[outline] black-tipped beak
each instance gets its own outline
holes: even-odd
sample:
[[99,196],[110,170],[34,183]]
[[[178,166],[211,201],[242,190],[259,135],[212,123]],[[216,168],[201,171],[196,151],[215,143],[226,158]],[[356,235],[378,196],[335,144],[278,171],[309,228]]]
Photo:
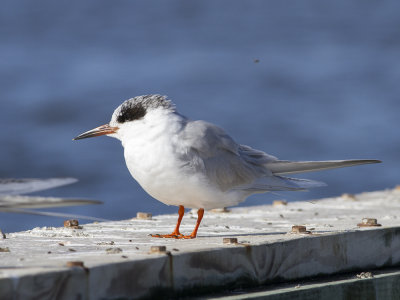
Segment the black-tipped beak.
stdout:
[[74,138],[73,140],[77,140],[86,138],[95,137],[103,135],[112,134],[117,132],[119,128],[117,127],[112,127],[108,124],[104,124],[106,125],[103,125],[88,131],[81,134]]

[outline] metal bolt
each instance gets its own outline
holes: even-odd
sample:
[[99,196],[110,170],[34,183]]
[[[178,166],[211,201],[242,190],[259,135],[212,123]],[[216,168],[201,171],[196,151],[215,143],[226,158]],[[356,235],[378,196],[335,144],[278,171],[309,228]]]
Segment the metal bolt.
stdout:
[[237,244],[238,242],[237,238],[223,238],[223,243],[226,244]]
[[373,218],[363,218],[361,223],[357,224],[357,226],[362,227],[373,227],[380,226],[382,225],[377,223],[377,219]]
[[355,195],[347,193],[345,193],[341,195],[341,198],[345,200],[350,200],[355,201],[356,199]]
[[151,246],[150,251],[152,253],[165,253],[166,251],[166,246]]
[[231,210],[225,207],[221,208],[211,209],[210,211],[214,213],[227,213],[231,212]]
[[362,221],[363,224],[372,225],[377,225],[377,219],[371,218],[363,218]]
[[283,206],[281,205],[285,206],[287,205],[287,201],[283,200],[274,200],[273,202],[273,206]]
[[72,219],[70,220],[68,220],[64,221],[64,227],[66,227],[76,229],[82,229],[82,228],[79,224],[78,220]]
[[150,220],[152,219],[152,215],[151,213],[139,212],[138,212],[136,217],[138,218],[136,219]]
[[292,226],[292,233],[307,233],[306,226],[299,225],[296,225]]
[[67,267],[82,267],[83,269],[84,265],[83,261],[68,261],[66,264]]
[[72,219],[70,220],[68,220],[64,221],[64,227],[78,226],[79,224],[78,220]]

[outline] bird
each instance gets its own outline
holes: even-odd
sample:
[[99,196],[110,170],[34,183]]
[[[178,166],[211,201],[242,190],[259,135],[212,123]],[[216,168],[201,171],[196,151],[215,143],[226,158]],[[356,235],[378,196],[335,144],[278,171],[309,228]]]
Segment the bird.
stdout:
[[[175,228],[171,234],[152,234],[151,237],[183,239],[195,239],[205,210],[235,206],[253,194],[275,191],[299,191],[326,185],[318,181],[288,177],[283,175],[382,162],[374,159],[363,159],[316,161],[294,161],[280,160],[276,157],[259,150],[238,143],[220,127],[202,120],[192,120],[179,113],[171,100],[166,96],[155,94],[149,94],[128,99],[116,108],[109,123],[85,132],[72,139],[77,140],[104,135],[120,140],[124,149],[124,155],[127,167],[133,177],[148,194],[164,204],[178,206],[178,219]],[[197,220],[193,232],[188,235],[182,234],[179,229],[186,208],[197,209]]]

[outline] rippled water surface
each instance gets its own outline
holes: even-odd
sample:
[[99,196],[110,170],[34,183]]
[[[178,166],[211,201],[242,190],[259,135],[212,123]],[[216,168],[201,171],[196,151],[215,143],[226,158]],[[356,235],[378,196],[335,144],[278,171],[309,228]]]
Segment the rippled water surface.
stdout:
[[[385,163],[310,174],[304,177],[328,182],[328,186],[308,192],[258,195],[250,198],[244,205],[263,204],[282,197],[292,201],[388,188],[400,183],[399,173],[400,51],[400,2],[360,2],[338,1],[332,2],[210,1],[29,1],[20,1],[4,1],[0,13],[0,141],[0,176],[18,178],[72,176],[80,180],[77,184],[38,194],[90,198],[105,201],[103,206],[66,208],[56,210],[111,219],[131,218],[139,211],[158,213],[175,213],[177,208],[166,206],[147,195],[131,177],[124,163],[122,147],[117,140],[104,137],[73,142],[72,138],[82,132],[108,122],[114,109],[125,99],[141,94],[158,93],[168,95],[176,104],[181,113],[193,119],[203,119],[220,125],[239,142],[267,152],[282,159],[307,160],[358,158],[378,158]],[[28,229],[34,226],[57,226],[62,224],[62,219],[1,213],[0,227],[5,231]]]

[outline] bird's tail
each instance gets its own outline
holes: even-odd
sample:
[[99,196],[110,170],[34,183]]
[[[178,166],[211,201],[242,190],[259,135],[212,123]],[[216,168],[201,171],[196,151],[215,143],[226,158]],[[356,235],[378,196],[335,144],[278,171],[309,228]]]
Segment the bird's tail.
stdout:
[[378,160],[364,159],[355,159],[353,160],[341,160],[319,161],[284,161],[278,160],[267,163],[265,166],[275,175],[291,174],[317,171],[337,168],[353,166],[365,164],[380,163],[382,162]]
[[250,184],[238,187],[238,189],[247,191],[251,193],[262,193],[270,191],[302,191],[317,187],[326,186],[326,184],[322,182],[312,180],[295,178],[291,178],[282,176],[275,175],[273,176],[269,176],[261,177],[256,180]]

